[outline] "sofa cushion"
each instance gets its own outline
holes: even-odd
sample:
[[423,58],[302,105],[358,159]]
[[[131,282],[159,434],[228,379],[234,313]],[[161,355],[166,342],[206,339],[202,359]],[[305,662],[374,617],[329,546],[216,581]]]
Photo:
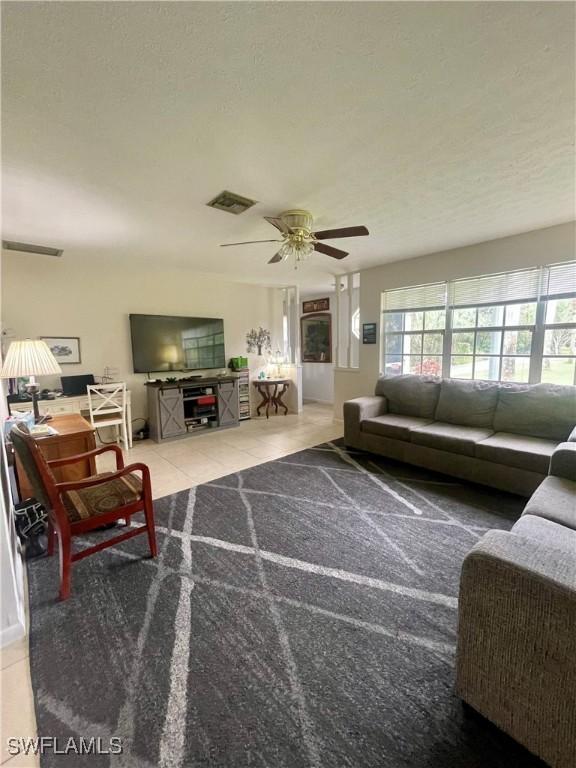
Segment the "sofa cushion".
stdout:
[[531,515],[541,517],[572,529],[576,531],[576,482],[560,477],[548,476],[537,489],[528,502],[522,515]]
[[361,422],[361,431],[371,434],[387,437],[399,440],[410,441],[410,430],[430,423],[430,420],[411,416],[404,416],[400,414],[388,414],[364,420]]
[[564,478],[569,480],[576,481],[576,443],[572,441],[559,443],[554,452],[551,459],[549,474]]
[[410,441],[419,445],[469,456],[475,456],[475,443],[489,437],[494,432],[490,429],[485,429],[438,422],[434,422],[428,425],[412,429],[410,433]]
[[475,449],[475,456],[478,458],[547,475],[551,456],[556,445],[554,441],[545,439],[502,432],[498,432],[490,437],[477,443]]
[[482,381],[465,381],[454,379],[444,379],[441,384],[440,393],[435,415],[437,421],[465,426],[476,427],[492,428],[493,421],[500,387],[499,383]]
[[387,397],[389,412],[433,420],[439,396],[441,379],[433,376],[407,374],[380,378],[377,383],[375,394]]
[[540,545],[549,546],[565,552],[573,557],[576,550],[576,531],[569,529],[564,526],[543,518],[532,515],[525,515],[520,518],[513,527],[511,532],[515,535],[522,536],[523,538],[536,541]]
[[559,441],[567,440],[576,422],[576,387],[541,383],[535,385],[501,384],[493,425],[495,431],[529,435]]

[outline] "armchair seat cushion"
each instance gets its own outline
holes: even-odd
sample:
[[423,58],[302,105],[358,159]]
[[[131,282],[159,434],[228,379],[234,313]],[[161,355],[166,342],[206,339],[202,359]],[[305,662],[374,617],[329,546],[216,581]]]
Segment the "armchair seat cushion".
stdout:
[[370,434],[406,441],[410,441],[410,431],[415,428],[423,426],[430,423],[431,419],[417,417],[398,414],[385,414],[385,415],[372,418],[366,419],[361,422],[361,431]]
[[468,456],[474,457],[476,443],[490,437],[493,433],[492,429],[459,425],[440,422],[435,422],[428,425],[413,429],[410,434],[410,441],[415,444]]
[[[78,522],[100,515],[111,512],[119,508],[139,501],[142,497],[142,483],[139,475],[131,473],[99,485],[65,492],[62,495],[62,502],[71,523]],[[96,477],[112,476],[111,472],[98,474]]]
[[542,482],[528,502],[522,515],[544,518],[570,529],[576,531],[576,482],[560,477],[550,475]]
[[551,457],[557,443],[552,440],[497,431],[494,435],[476,444],[475,454],[478,458],[523,469],[529,471],[537,472],[546,475],[548,471]]

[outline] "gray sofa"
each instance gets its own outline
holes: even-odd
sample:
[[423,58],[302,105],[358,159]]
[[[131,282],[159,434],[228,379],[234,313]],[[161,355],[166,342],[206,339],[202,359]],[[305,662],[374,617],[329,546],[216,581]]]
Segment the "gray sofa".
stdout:
[[554,768],[575,768],[576,757],[576,442],[566,442],[557,447],[552,456],[549,475],[530,499],[521,517],[510,532],[495,530],[486,534],[465,558],[461,575],[457,661],[457,694],[471,706]]
[[378,379],[374,396],[354,399],[344,403],[344,439],[347,446],[376,453],[423,467],[526,496],[531,495],[546,477],[553,451],[561,441],[576,440],[576,387],[547,384],[528,385],[446,379],[430,376],[401,375]]

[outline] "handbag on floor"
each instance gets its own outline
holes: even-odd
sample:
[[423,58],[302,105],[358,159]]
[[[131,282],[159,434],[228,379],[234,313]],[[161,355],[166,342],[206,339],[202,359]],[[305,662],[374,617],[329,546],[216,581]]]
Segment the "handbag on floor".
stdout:
[[16,505],[15,506],[15,526],[17,534],[23,546],[26,559],[34,558],[45,554],[47,550],[47,514],[43,506],[34,499],[28,499]]

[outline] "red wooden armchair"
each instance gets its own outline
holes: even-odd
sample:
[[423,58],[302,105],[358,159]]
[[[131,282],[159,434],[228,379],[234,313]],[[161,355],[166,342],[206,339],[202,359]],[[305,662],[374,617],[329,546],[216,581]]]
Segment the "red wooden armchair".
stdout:
[[[27,474],[37,499],[46,509],[48,516],[48,555],[53,555],[56,535],[59,540],[60,568],[60,600],[69,598],[71,585],[71,564],[99,551],[146,532],[152,557],[156,557],[157,551],[149,468],[143,463],[135,463],[125,467],[121,449],[116,445],[109,445],[77,455],[54,460],[46,460],[36,441],[30,434],[25,426],[17,425],[10,431],[10,437]],[[116,471],[103,473],[74,482],[57,482],[51,469],[74,463],[112,450],[116,455]],[[143,510],[146,523],[73,554],[71,545],[72,538],[120,520],[125,520],[127,526],[132,515]]]

